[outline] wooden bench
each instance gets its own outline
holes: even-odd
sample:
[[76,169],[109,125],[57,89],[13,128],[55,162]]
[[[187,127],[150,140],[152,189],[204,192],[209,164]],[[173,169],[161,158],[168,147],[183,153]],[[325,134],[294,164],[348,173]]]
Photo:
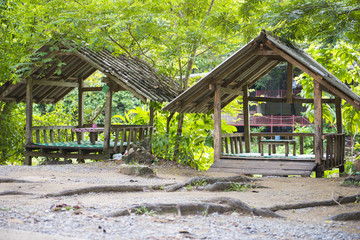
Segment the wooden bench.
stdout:
[[263,145],[268,145],[269,156],[270,154],[271,156],[271,150],[272,146],[281,145],[285,145],[285,156],[288,156],[289,154],[289,144],[292,144],[293,146],[293,156],[296,156],[296,141],[294,140],[260,140],[259,142],[260,146],[260,150],[261,156],[264,156]]

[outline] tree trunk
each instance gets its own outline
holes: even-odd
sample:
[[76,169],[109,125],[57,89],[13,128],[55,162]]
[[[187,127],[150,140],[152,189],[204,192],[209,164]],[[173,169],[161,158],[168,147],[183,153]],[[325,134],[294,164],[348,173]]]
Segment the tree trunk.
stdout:
[[178,126],[176,136],[176,142],[174,147],[174,151],[173,160],[176,161],[177,159],[177,155],[179,154],[180,140],[180,139],[182,135],[182,130],[183,124],[184,114],[179,114],[178,119]]

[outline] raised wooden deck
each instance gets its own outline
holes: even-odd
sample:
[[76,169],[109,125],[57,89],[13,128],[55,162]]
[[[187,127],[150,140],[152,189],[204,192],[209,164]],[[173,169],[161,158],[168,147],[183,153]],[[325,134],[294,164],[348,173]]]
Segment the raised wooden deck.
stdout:
[[79,160],[89,159],[98,160],[102,160],[111,158],[111,155],[117,153],[124,153],[129,146],[128,143],[140,141],[144,140],[145,137],[151,136],[152,130],[152,126],[142,125],[112,125],[110,131],[109,143],[105,146],[103,139],[106,137],[101,132],[100,141],[96,141],[94,145],[89,141],[79,140],[78,137],[90,139],[88,135],[82,136],[80,134],[76,135],[72,130],[76,127],[68,126],[34,127],[33,128],[35,142],[33,141],[29,144],[25,145],[26,152],[23,154],[28,157],[37,157],[60,158],[75,158]]
[[214,163],[208,171],[211,172],[222,172],[242,174],[257,174],[265,176],[271,175],[274,176],[282,176],[293,175],[310,176],[312,171],[317,167],[315,162],[314,155],[307,155],[289,156],[287,157],[283,154],[277,154],[269,156],[265,154],[262,158],[259,154],[255,153],[250,153],[248,154],[244,153],[238,156],[228,156],[222,155],[220,159]]

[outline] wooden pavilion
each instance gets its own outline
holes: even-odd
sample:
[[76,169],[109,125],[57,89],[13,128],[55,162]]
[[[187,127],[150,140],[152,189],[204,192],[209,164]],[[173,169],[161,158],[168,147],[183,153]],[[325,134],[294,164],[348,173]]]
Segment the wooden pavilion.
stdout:
[[[360,109],[360,97],[333,75],[302,50],[298,48],[279,40],[278,38],[263,30],[260,35],[236,52],[190,88],[169,103],[163,110],[174,111],[181,113],[207,113],[214,112],[214,163],[209,171],[218,171],[249,174],[276,175],[310,175],[312,171],[316,170],[317,176],[321,176],[325,170],[339,167],[342,171],[344,166],[345,137],[343,133],[341,110],[341,98],[358,110]],[[249,121],[249,101],[295,103],[314,103],[314,133],[251,133]],[[287,62],[287,89],[286,96],[282,98],[256,97],[249,96],[248,88],[281,62]],[[239,95],[243,95],[243,109],[244,133],[221,134],[221,109],[231,102]],[[295,96],[292,91],[293,73],[294,66],[306,73],[313,78],[314,90],[314,99],[304,99]],[[336,109],[336,120],[337,134],[324,134],[322,124],[322,107],[323,103],[334,104]],[[300,138],[300,154],[295,156],[277,155],[270,155],[272,145],[283,144],[288,145],[295,142],[288,139]],[[314,156],[304,155],[303,144],[304,137],[312,137],[314,144]],[[251,137],[257,137],[259,144],[259,153],[250,153],[250,145]],[[279,142],[263,139],[276,136],[280,136],[287,139]],[[264,155],[261,148],[263,144],[269,144],[269,155]],[[322,91],[332,94],[333,98],[322,98]],[[241,145],[244,138],[245,147]]]
[[[112,154],[124,152],[129,145],[128,143],[140,140],[151,134],[153,125],[153,108],[150,107],[150,120],[149,125],[111,125],[111,106],[113,93],[117,91],[129,91],[136,97],[143,101],[168,102],[178,95],[171,85],[172,79],[160,74],[147,63],[139,59],[122,55],[115,57],[110,51],[106,50],[95,52],[85,47],[73,46],[63,43],[56,45],[44,45],[33,54],[41,59],[36,63],[32,63],[25,77],[16,83],[7,82],[0,87],[0,101],[21,102],[26,102],[26,121],[25,164],[31,165],[33,156],[39,156],[61,158],[76,158],[81,161],[85,159],[109,159]],[[33,126],[33,103],[57,103],[75,88],[78,88],[78,126]],[[88,91],[106,91],[105,116],[104,124],[95,126],[84,123],[84,94]],[[86,87],[83,82],[96,71],[100,71],[106,76],[102,79],[104,87]],[[96,141],[99,134],[104,136],[100,136],[101,141]]]

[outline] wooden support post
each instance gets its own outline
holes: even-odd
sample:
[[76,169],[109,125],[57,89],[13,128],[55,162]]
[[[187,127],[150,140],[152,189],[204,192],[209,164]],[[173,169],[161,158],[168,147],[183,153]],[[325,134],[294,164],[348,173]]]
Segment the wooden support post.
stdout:
[[246,84],[243,88],[243,105],[244,123],[244,129],[245,147],[245,151],[246,153],[250,153],[250,140],[251,142],[250,135],[250,119],[249,112],[248,93],[248,87]]
[[154,108],[153,103],[151,100],[149,103],[149,109],[150,111],[149,116],[150,114],[149,118],[150,117],[149,121],[149,125],[152,126],[154,125]]
[[112,98],[112,91],[110,88],[106,94],[105,112],[104,131],[104,139],[103,148],[104,154],[108,154],[108,152],[110,145],[110,134],[111,120],[111,116]]
[[220,159],[222,150],[221,131],[221,94],[220,85],[216,85],[215,87],[214,100],[214,131],[213,135],[214,143],[214,162],[215,162]]
[[335,99],[335,103],[336,119],[337,133],[343,133],[342,119],[341,104],[341,98],[336,96]]
[[287,81],[286,100],[287,103],[292,103],[293,95],[292,82],[293,84],[293,65],[291,63],[287,62]]
[[[150,113],[148,114],[150,114],[149,118],[150,116],[149,122],[149,126],[153,126],[154,124],[154,115],[155,117],[154,109],[154,105],[153,107],[154,102],[152,101],[149,102]],[[151,139],[151,137],[153,132],[153,128],[151,128],[151,130],[148,134]]]
[[[84,97],[83,84],[83,80],[84,79],[80,78],[78,80],[78,126],[79,128],[83,127],[84,123]],[[78,142],[82,142],[80,141],[83,140],[83,133],[81,133],[76,136],[79,137]]]
[[319,84],[315,79],[314,81],[314,146],[315,162],[317,163],[318,167],[317,173],[317,177],[322,177],[323,172],[322,159],[323,148],[322,143],[322,131],[323,133],[322,124],[322,105],[321,101],[322,93],[320,86],[320,82]]
[[[27,79],[26,90],[26,137],[25,142],[26,140],[26,145],[29,145],[33,143],[32,133],[33,107],[33,80],[31,77]],[[30,156],[26,156],[25,159],[24,164],[27,165],[32,165],[32,157]]]

